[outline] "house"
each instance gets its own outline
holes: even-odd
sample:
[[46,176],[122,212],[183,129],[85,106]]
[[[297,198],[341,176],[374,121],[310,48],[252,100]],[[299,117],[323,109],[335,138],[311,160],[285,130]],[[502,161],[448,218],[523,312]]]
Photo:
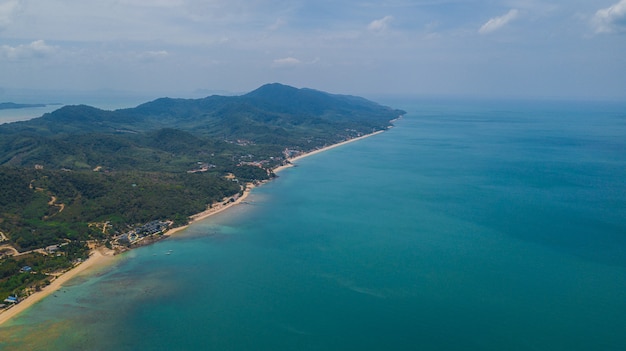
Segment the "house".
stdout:
[[32,272],[32,268],[29,266],[25,266],[23,267],[22,267],[20,271],[23,272],[28,272],[28,273]]
[[16,297],[18,296],[11,296],[7,297],[4,301],[4,302],[9,303],[15,304],[19,302],[18,298]]

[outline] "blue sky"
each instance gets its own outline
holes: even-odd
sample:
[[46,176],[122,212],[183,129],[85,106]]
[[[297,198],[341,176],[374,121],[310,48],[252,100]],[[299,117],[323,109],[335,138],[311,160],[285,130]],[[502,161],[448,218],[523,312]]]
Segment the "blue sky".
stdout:
[[4,89],[117,90],[184,96],[193,92],[217,90],[246,92],[270,81],[340,93],[367,95],[392,94],[607,99],[626,100],[626,0],[386,0],[379,1],[269,0],[0,0],[0,87]]

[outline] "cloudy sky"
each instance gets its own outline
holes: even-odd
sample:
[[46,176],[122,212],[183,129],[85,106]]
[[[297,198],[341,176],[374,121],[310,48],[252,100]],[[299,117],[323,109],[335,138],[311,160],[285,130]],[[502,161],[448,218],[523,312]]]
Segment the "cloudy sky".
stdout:
[[626,0],[243,0],[0,0],[0,89],[116,90],[157,93],[181,96],[199,90],[249,91],[265,83],[276,82],[340,93],[369,95],[382,94],[453,95],[510,97],[605,98],[626,100]]

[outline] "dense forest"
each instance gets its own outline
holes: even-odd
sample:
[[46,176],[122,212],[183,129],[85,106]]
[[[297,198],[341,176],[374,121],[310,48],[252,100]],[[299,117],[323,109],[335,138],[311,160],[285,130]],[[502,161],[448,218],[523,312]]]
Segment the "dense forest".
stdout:
[[[0,125],[0,271],[0,293],[39,284],[46,276],[26,275],[18,269],[21,264],[37,267],[37,273],[68,266],[71,261],[85,257],[87,241],[106,243],[112,236],[155,220],[171,221],[176,225],[185,224],[190,215],[203,211],[208,205],[240,193],[245,183],[263,181],[275,176],[271,169],[286,162],[286,156],[308,151],[390,127],[390,121],[405,113],[358,97],[332,94],[310,89],[300,89],[278,84],[268,84],[250,93],[239,96],[212,96],[201,99],[181,99],[163,98],[128,109],[108,111],[82,105],[65,107],[31,120]],[[54,259],[37,250],[51,245],[64,245],[66,252],[55,252]]]

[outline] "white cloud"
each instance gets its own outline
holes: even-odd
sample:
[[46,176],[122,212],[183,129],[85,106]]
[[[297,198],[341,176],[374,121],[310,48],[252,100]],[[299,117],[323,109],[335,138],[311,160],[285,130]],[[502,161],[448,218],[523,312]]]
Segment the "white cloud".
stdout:
[[284,58],[276,59],[273,62],[273,66],[276,67],[291,67],[296,66],[302,64],[302,63],[303,62],[296,58],[292,57],[288,57]]
[[387,29],[389,25],[389,23],[393,20],[393,16],[388,15],[380,19],[375,20],[369,23],[368,28],[370,30],[376,32],[381,32]]
[[162,50],[158,51],[146,51],[139,54],[138,57],[140,60],[148,62],[154,61],[169,56],[169,52],[165,50]]
[[19,6],[19,0],[12,0],[10,1],[5,1],[0,4],[0,30],[3,28],[8,26],[12,21],[12,16],[17,10]]
[[485,24],[483,24],[479,30],[479,34],[485,34],[490,33],[497,30],[501,28],[518,17],[519,11],[516,9],[512,9],[504,15],[497,17],[492,18],[488,20]]
[[[614,73],[624,71],[624,35],[603,35],[601,40],[583,40],[581,29],[590,33],[619,32],[625,0],[489,0],[392,0],[378,1],[348,0],[344,2],[271,0],[110,0],[90,1],[68,0],[0,0],[0,79],[25,87],[92,88],[109,87],[150,91],[161,89],[181,90],[208,87],[244,91],[258,83],[287,79],[286,83],[354,93],[380,90],[383,82],[402,82],[390,88],[396,92],[428,92],[431,88],[420,76],[439,81],[432,91],[444,93],[479,93],[474,82],[483,79],[482,93],[506,94],[496,85],[510,82],[501,78],[503,72],[531,72],[532,67],[551,74],[518,74],[519,79],[544,83],[541,91],[568,94],[587,89],[589,94],[625,97],[626,81]],[[489,36],[497,36],[515,27],[521,35],[509,39],[506,46],[500,41],[482,40]],[[510,94],[541,94],[538,89],[520,86]],[[558,74],[566,78],[557,82]],[[571,84],[578,78],[581,84]],[[64,80],[60,76],[76,78]]]
[[305,65],[314,65],[320,62],[322,60],[318,57],[316,57],[310,60],[304,61],[301,60],[291,56],[289,57],[281,58],[273,60],[273,62],[272,66],[275,67],[293,67]]
[[596,33],[626,33],[626,0],[622,0],[609,7],[598,10],[592,20]]
[[6,45],[0,46],[0,58],[4,58],[14,60],[37,57],[45,57],[57,50],[57,48],[53,46],[48,45],[42,40],[38,40],[26,45],[19,45],[14,47]]

